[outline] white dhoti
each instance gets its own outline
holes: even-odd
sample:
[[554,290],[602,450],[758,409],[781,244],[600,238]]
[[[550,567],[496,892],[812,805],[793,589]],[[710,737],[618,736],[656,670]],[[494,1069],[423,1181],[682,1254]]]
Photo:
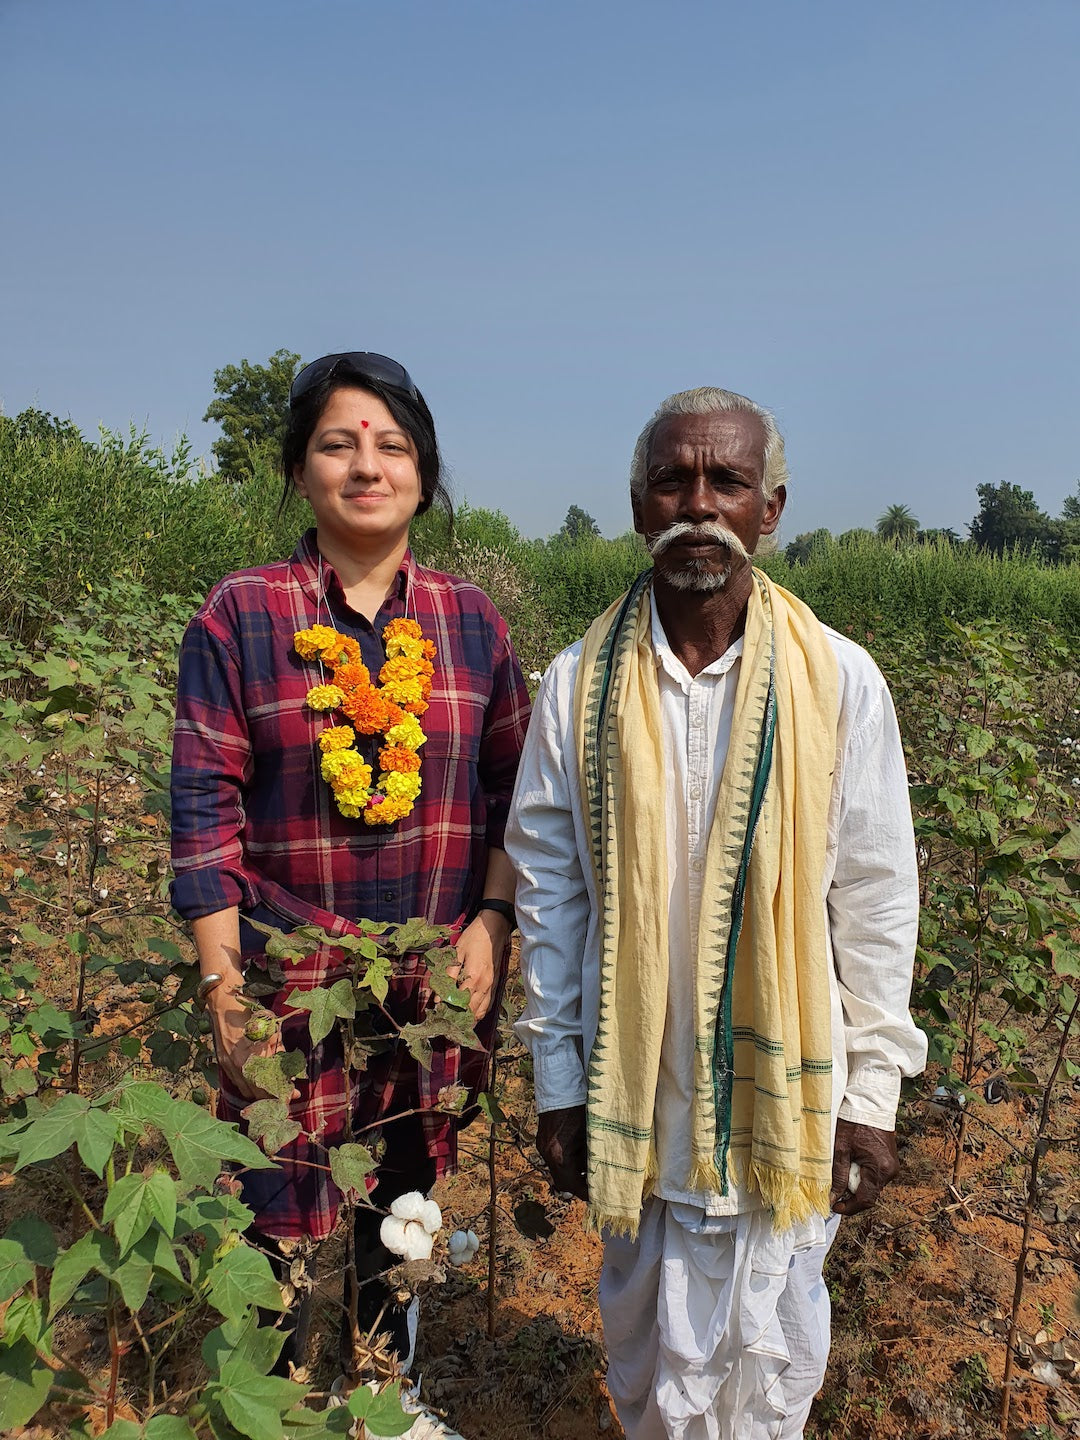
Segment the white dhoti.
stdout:
[[608,1386],[628,1440],[800,1440],[810,1407],[824,1376],[829,1347],[830,1301],[821,1270],[839,1218],[816,1222],[784,1235],[775,1234],[765,1210],[716,1219],[691,1206],[651,1198],[644,1207],[637,1241],[606,1237],[599,1300],[609,1358]]

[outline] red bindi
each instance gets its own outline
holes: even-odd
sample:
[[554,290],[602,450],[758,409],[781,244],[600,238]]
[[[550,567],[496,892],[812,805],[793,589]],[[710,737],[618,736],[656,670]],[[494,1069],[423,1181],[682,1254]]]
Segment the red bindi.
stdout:
[[362,428],[368,428],[370,423],[366,420],[362,420],[361,423]]

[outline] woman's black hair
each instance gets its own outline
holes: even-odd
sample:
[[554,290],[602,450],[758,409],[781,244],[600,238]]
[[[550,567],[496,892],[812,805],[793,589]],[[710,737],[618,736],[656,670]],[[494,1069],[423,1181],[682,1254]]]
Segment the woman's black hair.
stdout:
[[290,409],[282,445],[281,465],[284,487],[278,510],[279,516],[295,491],[293,473],[295,466],[303,464],[310,438],[333,392],[342,388],[363,389],[382,400],[398,425],[410,436],[416,448],[421,497],[416,514],[421,515],[434,506],[444,513],[452,530],[453,524],[453,506],[444,478],[444,469],[431,412],[419,390],[413,396],[404,391],[354,372],[343,365],[333,371],[299,398]]

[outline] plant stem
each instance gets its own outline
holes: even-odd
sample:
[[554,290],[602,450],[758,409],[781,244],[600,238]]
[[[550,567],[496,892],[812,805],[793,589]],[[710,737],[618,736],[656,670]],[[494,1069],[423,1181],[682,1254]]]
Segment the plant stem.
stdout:
[[1052,1091],[1063,1063],[1072,1026],[1080,1009],[1080,994],[1078,994],[1064,1026],[1054,1065],[1045,1087],[1034,1146],[1031,1155],[1028,1185],[1020,1252],[1017,1261],[1011,1317],[1007,1341],[1001,1407],[1001,1425],[1003,1437],[1007,1434],[1011,1397],[1016,1337],[1026,1278],[1026,1263],[1029,1251],[1032,1226],[1038,1195],[1038,1177],[1041,1160],[1050,1148],[1050,1143],[1045,1134],[1049,1119]]

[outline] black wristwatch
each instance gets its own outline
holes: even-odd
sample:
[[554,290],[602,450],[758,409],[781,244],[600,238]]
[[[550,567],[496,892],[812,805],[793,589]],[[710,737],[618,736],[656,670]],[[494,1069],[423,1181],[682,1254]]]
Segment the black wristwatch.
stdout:
[[487,898],[481,900],[477,908],[478,913],[485,910],[493,911],[503,916],[509,923],[512,931],[517,928],[516,914],[513,904],[505,900],[494,898]]

